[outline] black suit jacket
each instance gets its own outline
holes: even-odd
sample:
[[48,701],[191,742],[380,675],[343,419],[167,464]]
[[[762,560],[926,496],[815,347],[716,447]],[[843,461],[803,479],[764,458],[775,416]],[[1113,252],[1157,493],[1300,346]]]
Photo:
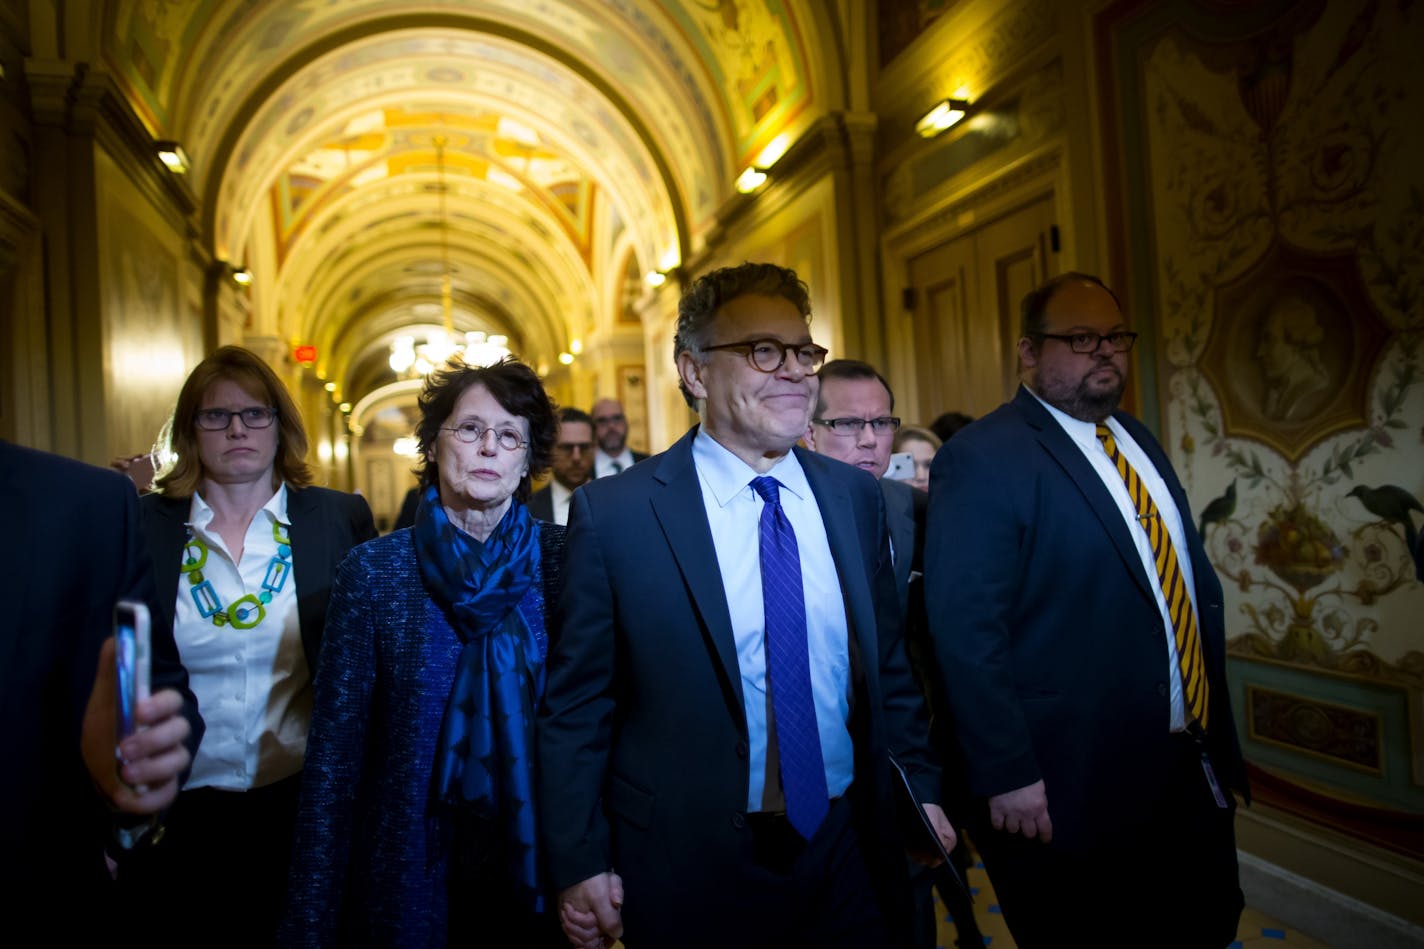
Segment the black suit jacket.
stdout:
[[0,907],[8,918],[33,917],[37,906],[68,905],[72,910],[47,914],[45,925],[50,936],[107,928],[114,921],[102,909],[110,888],[102,853],[109,831],[109,812],[93,786],[80,754],[80,731],[102,641],[111,635],[113,604],[122,597],[143,600],[152,612],[152,689],[177,688],[185,699],[184,712],[191,725],[188,750],[195,751],[204,729],[174,645],[171,627],[160,610],[139,522],[138,501],[132,483],[119,474],[0,441],[0,499],[9,538],[0,547],[0,720],[8,723],[5,778],[0,784]]
[[895,583],[902,611],[908,608],[909,586],[912,572],[923,572],[924,529],[928,504],[928,494],[904,482],[882,478],[879,482],[886,506],[887,527],[892,544]]
[[[1132,827],[1170,768],[1167,633],[1153,593],[1158,580],[1147,574],[1113,497],[1075,443],[1032,394],[1021,388],[1015,399],[957,435],[940,450],[932,468],[924,592],[932,633],[974,792],[983,798],[1045,780],[1056,847],[1090,847],[1094,836]],[[1141,423],[1119,411],[1115,416],[1152,460],[1178,505],[1187,542],[1211,696],[1209,750],[1221,783],[1246,793],[1246,781],[1226,683],[1222,588],[1200,542],[1186,497],[1163,450]]]
[[554,518],[551,486],[547,485],[539,490],[532,493],[526,505],[534,518],[545,522],[554,523]]
[[[614,867],[625,882],[624,923],[630,938],[651,945],[737,945],[746,938],[739,894],[752,885],[750,832],[747,828],[748,736],[731,621],[691,449],[695,429],[666,452],[613,478],[593,480],[573,493],[559,640],[551,649],[539,740],[542,829],[553,886],[562,888]],[[886,749],[902,757],[926,798],[937,799],[938,770],[927,760],[925,707],[906,663],[884,529],[884,505],[874,479],[843,463],[795,449],[817,499],[842,585],[851,635],[855,777],[850,790],[854,819],[875,880],[889,891],[903,878],[905,861],[894,823]]]
[[[318,487],[288,490],[287,503],[301,634],[309,669],[315,675],[331,586],[337,567],[350,549],[377,536],[369,504],[360,496]],[[159,608],[171,629],[181,576],[180,563],[186,539],[186,523],[191,507],[191,499],[150,494],[141,499],[145,527],[159,589]]]

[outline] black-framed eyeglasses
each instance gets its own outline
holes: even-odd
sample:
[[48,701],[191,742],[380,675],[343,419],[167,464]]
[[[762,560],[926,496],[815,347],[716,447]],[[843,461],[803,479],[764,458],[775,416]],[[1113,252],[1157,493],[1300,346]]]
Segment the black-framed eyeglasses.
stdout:
[[198,428],[208,431],[223,431],[228,429],[234,416],[240,418],[246,429],[263,429],[270,426],[278,414],[275,408],[264,406],[254,406],[236,410],[230,410],[218,408],[202,409],[195,412],[195,422]]
[[465,444],[484,443],[487,433],[494,433],[497,446],[504,451],[515,451],[526,446],[528,442],[516,431],[509,428],[500,428],[486,427],[474,421],[465,421],[455,426],[441,429],[453,433],[456,439]]
[[1114,352],[1126,352],[1132,349],[1139,334],[1135,332],[1123,331],[1117,331],[1107,334],[1101,334],[1090,332],[1081,332],[1069,334],[1039,333],[1029,334],[1037,338],[1058,340],[1068,343],[1073,352],[1081,354],[1089,354],[1097,351],[1102,341],[1107,340]]
[[817,373],[824,361],[829,350],[813,343],[789,344],[770,338],[704,346],[700,348],[705,352],[724,350],[743,350],[752,368],[765,373],[773,373],[782,368],[789,356],[794,356],[800,367],[810,374]]
[[837,435],[848,436],[858,435],[868,424],[875,435],[885,435],[894,433],[900,427],[901,419],[892,415],[870,419],[847,417],[829,419],[813,418],[813,423],[828,428]]

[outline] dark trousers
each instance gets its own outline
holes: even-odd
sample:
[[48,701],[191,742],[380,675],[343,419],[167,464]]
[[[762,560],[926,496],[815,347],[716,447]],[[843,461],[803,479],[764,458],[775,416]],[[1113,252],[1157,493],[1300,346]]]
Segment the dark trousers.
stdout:
[[874,883],[853,825],[850,799],[846,795],[833,801],[825,821],[809,841],[801,839],[784,815],[746,814],[747,857],[741,865],[703,869],[699,876],[717,889],[692,897],[718,906],[715,916],[689,912],[677,900],[677,867],[671,866],[658,894],[631,888],[624,907],[625,945],[632,949],[814,949],[884,949],[892,944],[884,923]]
[[[1228,793],[1228,809],[1217,808],[1203,774],[1198,746],[1186,735],[1172,735],[1172,764],[1160,787],[1123,789],[1122,794],[1147,793],[1152,797],[1145,821],[1098,839],[1091,848],[1077,852],[978,826],[973,833],[1007,924],[1020,949],[1059,946],[1079,942],[1095,946],[1142,946],[1212,949],[1229,945],[1234,939],[1245,900],[1240,889],[1233,828],[1235,805]],[[1049,812],[1054,817],[1052,784],[1048,788]]]
[[911,932],[913,949],[935,949],[938,945],[938,916],[934,903],[934,892],[937,891],[956,927],[956,945],[960,947],[983,946],[983,937],[974,914],[970,896],[961,888],[955,878],[955,870],[967,886],[970,863],[968,844],[961,825],[955,824],[960,831],[958,845],[950,854],[954,869],[944,865],[934,868],[916,866],[911,873],[913,909]]
[[245,793],[201,788],[181,792],[166,818],[163,838],[156,846],[120,869],[120,890],[129,918],[141,919],[154,938],[150,945],[273,946],[285,901],[288,868],[300,785],[300,774]]

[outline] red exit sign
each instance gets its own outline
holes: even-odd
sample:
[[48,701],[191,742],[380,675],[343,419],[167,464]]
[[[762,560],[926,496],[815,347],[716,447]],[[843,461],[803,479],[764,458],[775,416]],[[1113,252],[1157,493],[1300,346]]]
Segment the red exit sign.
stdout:
[[303,365],[313,365],[317,359],[317,348],[313,345],[296,345],[293,352],[296,362]]

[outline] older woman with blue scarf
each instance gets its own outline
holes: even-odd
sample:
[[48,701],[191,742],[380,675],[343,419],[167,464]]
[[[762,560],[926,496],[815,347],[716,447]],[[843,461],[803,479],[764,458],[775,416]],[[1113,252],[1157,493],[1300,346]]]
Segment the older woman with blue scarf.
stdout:
[[534,371],[514,359],[471,368],[455,361],[430,376],[419,399],[420,499],[414,525],[360,547],[342,564],[334,584],[315,693],[283,939],[288,945],[555,946],[562,944],[557,921],[547,911],[538,858],[533,768],[534,714],[544,686],[544,666],[564,549],[563,528],[534,520],[525,507],[533,477],[548,468],[558,428],[553,408]]

